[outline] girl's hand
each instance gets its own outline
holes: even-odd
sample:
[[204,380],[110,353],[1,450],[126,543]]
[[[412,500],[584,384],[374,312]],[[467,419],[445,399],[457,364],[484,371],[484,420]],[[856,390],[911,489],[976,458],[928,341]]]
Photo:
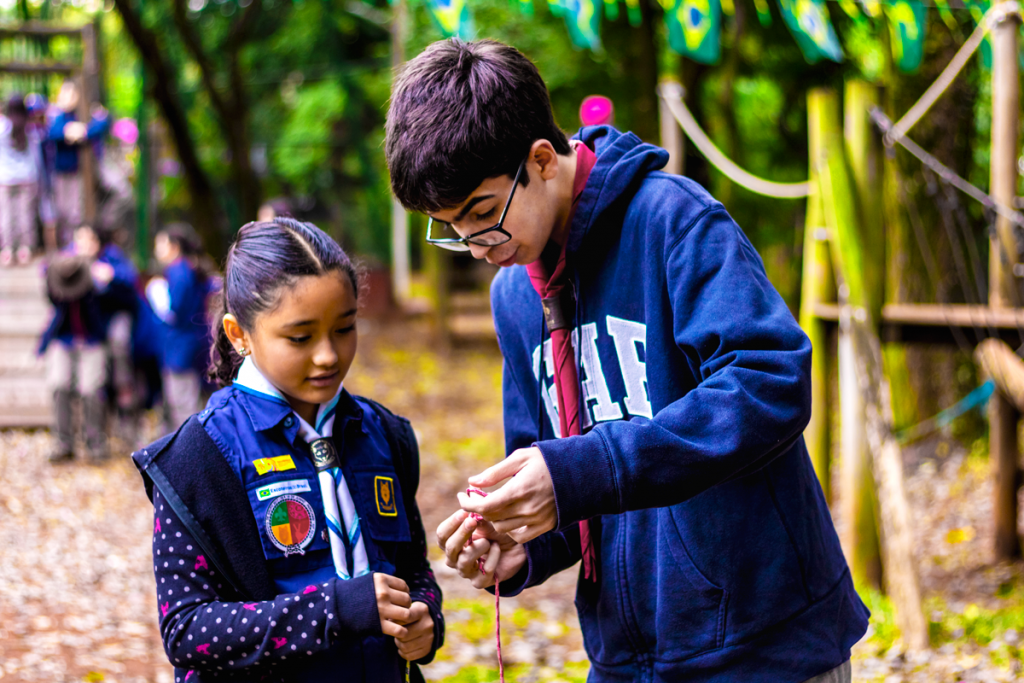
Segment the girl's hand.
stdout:
[[406,624],[406,637],[396,637],[396,644],[400,655],[406,660],[412,662],[421,659],[429,654],[434,638],[434,623],[426,604],[422,602],[413,602],[410,609],[410,622]]
[[374,573],[373,578],[382,633],[397,638],[405,638],[409,635],[405,625],[411,623],[411,602],[408,585],[405,581],[397,577],[381,573]]

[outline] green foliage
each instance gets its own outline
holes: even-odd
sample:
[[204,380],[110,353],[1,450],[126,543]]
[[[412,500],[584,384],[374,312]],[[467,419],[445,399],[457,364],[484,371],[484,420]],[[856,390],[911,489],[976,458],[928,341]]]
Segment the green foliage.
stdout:
[[883,653],[893,646],[900,637],[900,632],[895,622],[895,614],[891,600],[878,590],[868,586],[858,586],[857,592],[871,613],[868,640],[872,647],[879,653]]
[[332,133],[335,121],[343,115],[347,99],[346,94],[339,83],[332,81],[324,81],[292,90],[288,97],[292,102],[292,111],[282,126],[273,150],[272,157],[276,174],[304,195],[315,189],[325,189],[330,187],[332,178],[328,164],[331,151]]

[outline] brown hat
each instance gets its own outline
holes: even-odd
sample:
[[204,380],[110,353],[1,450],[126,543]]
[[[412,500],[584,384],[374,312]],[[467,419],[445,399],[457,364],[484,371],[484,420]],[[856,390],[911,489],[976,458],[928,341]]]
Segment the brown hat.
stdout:
[[67,302],[78,300],[87,295],[93,289],[93,283],[90,266],[92,260],[84,256],[68,255],[56,255],[51,262],[47,271],[47,288],[54,301]]

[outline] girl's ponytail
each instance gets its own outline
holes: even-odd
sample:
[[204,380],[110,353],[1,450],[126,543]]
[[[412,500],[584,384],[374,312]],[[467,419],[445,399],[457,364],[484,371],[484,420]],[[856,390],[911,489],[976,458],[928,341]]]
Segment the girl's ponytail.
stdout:
[[223,326],[223,317],[227,310],[226,297],[227,299],[226,286],[217,298],[211,315],[212,325],[211,334],[213,338],[210,355],[210,363],[207,372],[207,379],[212,383],[221,387],[231,384],[243,360],[229,340]]

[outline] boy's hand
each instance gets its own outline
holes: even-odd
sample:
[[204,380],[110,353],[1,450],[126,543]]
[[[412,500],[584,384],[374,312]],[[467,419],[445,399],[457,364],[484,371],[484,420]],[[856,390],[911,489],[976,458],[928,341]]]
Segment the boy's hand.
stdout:
[[374,573],[373,578],[381,629],[384,634],[398,638],[406,638],[409,630],[404,626],[411,623],[411,602],[408,585],[402,579],[382,573]]
[[473,497],[461,492],[457,495],[463,510],[481,515],[484,519],[492,524],[497,533],[508,535],[520,545],[555,528],[557,520],[554,492],[550,474],[541,452],[537,447],[518,449],[503,461],[470,478],[469,482],[472,487],[486,488],[493,486],[511,477],[511,481],[486,497]]
[[407,634],[403,637],[396,637],[396,644],[400,655],[406,660],[411,662],[421,659],[429,654],[434,638],[434,623],[426,604],[419,601],[412,603],[410,610],[410,621],[406,625]]
[[[513,577],[527,561],[525,549],[506,534],[498,534],[492,525],[485,521],[479,521],[469,516],[467,512],[460,510],[441,523],[437,531],[439,545],[445,553],[447,566],[455,568],[462,577],[470,581],[475,588],[482,589],[492,586],[495,582],[495,574],[499,579]],[[485,556],[483,571],[480,571],[478,560]]]

